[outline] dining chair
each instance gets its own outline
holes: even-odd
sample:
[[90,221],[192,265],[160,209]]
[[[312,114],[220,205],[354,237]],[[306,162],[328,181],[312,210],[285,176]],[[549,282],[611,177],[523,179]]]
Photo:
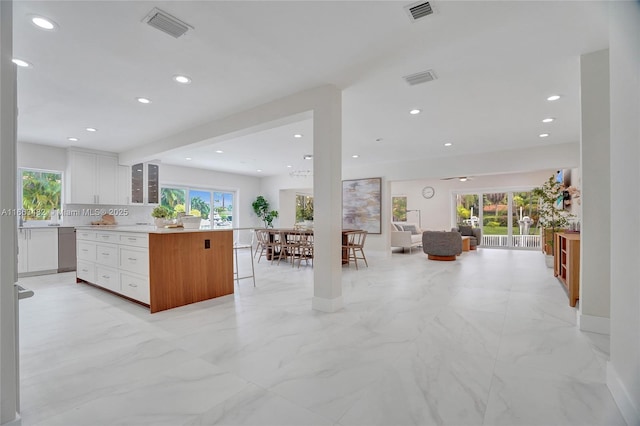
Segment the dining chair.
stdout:
[[368,231],[364,230],[359,230],[353,231],[347,233],[347,244],[342,246],[343,249],[347,250],[348,259],[347,262],[347,266],[353,261],[355,264],[357,271],[358,269],[358,260],[364,260],[366,266],[368,267],[368,263],[365,255],[363,249]]
[[269,260],[271,260],[272,265],[274,261],[279,255],[279,251],[278,251],[280,244],[279,240],[273,234],[270,230],[263,229],[256,230],[256,234],[259,244],[260,250],[260,254],[258,258],[258,264],[263,256]]
[[[252,278],[254,287],[255,287],[255,279],[254,258],[253,251],[254,237],[255,233],[251,230],[238,230],[234,230],[234,240],[233,244],[235,264],[235,269],[234,274],[237,286],[241,279]],[[238,250],[247,250],[248,248],[251,261],[251,275],[239,276],[239,269]],[[243,236],[247,237],[246,239],[251,241],[243,241]]]
[[291,260],[292,268],[299,253],[300,242],[302,231],[294,229],[292,230],[281,230],[279,240],[280,238],[280,254],[278,258],[278,265],[284,256],[285,262],[289,257]]
[[307,266],[309,264],[309,260],[311,260],[311,266],[313,266],[314,244],[314,234],[311,232],[301,232],[300,244],[298,248],[298,254],[297,258],[298,262],[298,267],[299,269],[302,260],[304,259]]

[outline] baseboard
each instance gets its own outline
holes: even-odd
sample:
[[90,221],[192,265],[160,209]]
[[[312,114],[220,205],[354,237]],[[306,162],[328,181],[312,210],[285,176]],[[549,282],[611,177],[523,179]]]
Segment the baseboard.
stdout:
[[640,402],[633,400],[628,393],[623,383],[610,362],[608,362],[607,366],[606,383],[623,417],[628,425],[631,426],[640,425]]
[[335,312],[343,308],[344,304],[343,303],[343,297],[341,296],[332,299],[320,298],[314,296],[312,300],[312,308],[319,311],[328,313]]
[[601,334],[610,335],[610,319],[608,318],[586,315],[578,313],[577,320],[579,329],[582,331],[592,332]]
[[3,422],[0,426],[21,426],[22,424],[20,415],[16,413],[16,418],[8,422],[4,423]]

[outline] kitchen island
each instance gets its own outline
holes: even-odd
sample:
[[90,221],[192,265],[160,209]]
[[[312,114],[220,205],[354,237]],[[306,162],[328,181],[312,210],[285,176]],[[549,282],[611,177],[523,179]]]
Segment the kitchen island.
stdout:
[[91,284],[148,307],[153,313],[233,293],[233,231],[228,229],[220,230],[209,229],[157,228],[150,226],[76,226],[77,250],[77,282]]

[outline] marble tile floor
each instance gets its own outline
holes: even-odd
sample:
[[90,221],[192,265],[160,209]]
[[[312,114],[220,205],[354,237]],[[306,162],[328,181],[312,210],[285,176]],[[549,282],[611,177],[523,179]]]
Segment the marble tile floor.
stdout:
[[[455,262],[427,261],[423,253],[394,253],[390,256],[367,252],[370,268],[343,267],[344,310],[330,314],[311,310],[313,268],[256,263],[257,287],[242,279],[237,294],[151,315],[144,308],[94,288],[76,284],[74,272],[21,279],[20,284],[35,291],[35,297],[20,302],[21,389],[23,425],[337,425],[625,425],[604,381],[609,342],[607,336],[581,332],[576,327],[575,309],[569,307],[566,294],[539,252],[482,249],[464,254]],[[241,270],[248,267],[248,256],[243,256]]]

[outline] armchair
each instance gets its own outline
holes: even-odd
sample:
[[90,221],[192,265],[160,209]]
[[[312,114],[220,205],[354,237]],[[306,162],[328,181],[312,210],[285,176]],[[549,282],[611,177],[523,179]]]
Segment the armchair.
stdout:
[[470,250],[476,250],[477,246],[482,243],[482,232],[481,228],[474,228],[470,226],[466,225],[458,225],[458,227],[452,228],[452,231],[457,231],[463,236],[470,236]]

